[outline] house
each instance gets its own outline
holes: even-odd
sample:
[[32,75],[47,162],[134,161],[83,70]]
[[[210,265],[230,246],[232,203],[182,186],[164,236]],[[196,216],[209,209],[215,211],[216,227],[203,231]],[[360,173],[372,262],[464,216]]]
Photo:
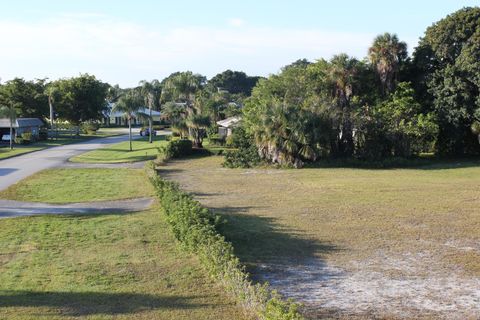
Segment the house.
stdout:
[[[107,125],[125,126],[127,125],[127,121],[121,112],[113,112],[112,114],[111,109],[105,113],[104,124]],[[161,112],[153,110],[152,111],[152,119],[153,123],[157,123],[160,122],[161,118]],[[132,125],[134,126],[142,124],[142,123],[143,122],[135,117],[132,120]],[[143,113],[149,115],[149,109],[144,107],[139,110],[140,113]]]
[[[43,121],[37,118],[18,118],[13,122],[13,127],[14,137],[20,137],[24,133],[31,133],[33,137],[38,138],[40,129],[44,125]],[[10,134],[10,120],[7,118],[0,118],[0,140],[4,135],[9,136]]]
[[218,133],[220,138],[225,138],[231,135],[233,128],[237,127],[240,123],[241,121],[241,117],[229,117],[229,118],[219,121],[216,122],[219,127],[218,128]]

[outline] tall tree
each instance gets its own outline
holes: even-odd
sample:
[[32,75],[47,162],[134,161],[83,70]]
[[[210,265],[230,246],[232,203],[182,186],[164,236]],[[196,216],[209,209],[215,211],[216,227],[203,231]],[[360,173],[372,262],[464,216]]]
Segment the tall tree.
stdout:
[[341,156],[352,156],[354,152],[352,106],[352,99],[354,95],[354,88],[356,85],[359,61],[345,54],[341,54],[333,57],[330,62],[328,77],[328,81],[331,87],[331,93],[333,98],[334,114],[337,119],[336,130],[338,133],[338,141],[337,145],[332,147],[334,152]]
[[122,113],[123,117],[127,120],[129,129],[129,150],[132,151],[132,128],[131,121],[135,118],[143,120],[148,120],[149,116],[146,114],[139,111],[143,108],[143,101],[142,96],[139,95],[137,91],[132,89],[125,94],[121,96],[119,100],[114,105],[111,112],[118,112]]
[[32,81],[27,81],[21,78],[15,78],[15,79],[8,81],[0,87],[0,103],[7,105],[15,104],[18,116],[23,117],[30,117],[43,118],[48,116],[48,112],[47,97],[44,92],[45,88],[45,81],[44,79]]
[[369,49],[368,53],[370,61],[376,68],[381,84],[382,93],[386,95],[394,91],[400,64],[406,60],[408,56],[407,51],[407,46],[405,42],[401,42],[396,34],[385,33],[377,36],[374,40],[372,45]]
[[160,83],[157,79],[149,82],[143,79],[140,83],[140,90],[144,98],[145,103],[149,110],[149,142],[152,143],[152,109],[158,109],[162,90]]
[[103,118],[108,106],[107,96],[108,96],[109,85],[98,80],[93,75],[83,74],[78,77],[54,81],[51,85],[57,89],[56,109],[60,117],[65,120],[69,121],[74,124],[78,124],[84,121],[99,120]]
[[414,62],[421,77],[417,84],[425,86],[430,95],[439,126],[438,144],[438,151],[442,154],[478,154],[480,150],[476,134],[470,129],[476,120],[476,115],[480,107],[480,11],[479,7],[462,9],[437,22],[427,29],[414,54]]

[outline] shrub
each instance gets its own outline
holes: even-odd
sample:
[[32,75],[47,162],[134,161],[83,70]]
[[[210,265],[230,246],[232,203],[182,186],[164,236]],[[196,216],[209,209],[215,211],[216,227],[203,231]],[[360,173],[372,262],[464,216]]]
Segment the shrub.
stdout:
[[23,145],[29,143],[21,137],[15,137],[14,140],[15,144]]
[[258,154],[258,151],[252,137],[246,133],[243,128],[240,127],[235,129],[233,133],[227,139],[227,145],[236,149],[226,151],[224,155],[224,161],[223,166],[230,168],[246,168],[253,167],[259,164],[261,160]]
[[193,145],[191,140],[183,139],[179,139],[181,140],[172,140],[168,142],[166,146],[159,148],[159,153],[163,154],[164,155],[164,159],[168,160],[168,159],[184,157],[193,154],[193,149],[192,147]]
[[31,132],[25,132],[21,134],[21,137],[25,143],[29,143],[34,141],[34,138]]
[[100,125],[98,123],[90,121],[88,121],[82,123],[81,128],[82,132],[88,134],[96,134],[96,132],[100,127]]
[[269,290],[268,285],[253,284],[235,254],[232,244],[226,241],[222,235],[218,233],[217,228],[221,221],[220,217],[203,207],[188,194],[182,191],[176,183],[165,180],[158,176],[153,162],[148,162],[146,167],[147,174],[157,193],[168,223],[176,238],[186,250],[196,254],[205,268],[213,278],[220,282],[229,293],[239,300],[245,310],[262,319],[277,319],[292,320],[303,319],[298,310],[298,305],[291,300],[285,301],[274,291]]

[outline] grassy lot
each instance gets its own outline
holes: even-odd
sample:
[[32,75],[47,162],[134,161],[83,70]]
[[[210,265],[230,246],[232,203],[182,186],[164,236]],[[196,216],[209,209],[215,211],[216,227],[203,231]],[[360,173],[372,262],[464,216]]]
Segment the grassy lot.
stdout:
[[[416,310],[426,309],[412,315],[434,319],[444,315],[444,304],[452,303],[467,317],[479,310],[478,298],[467,289],[478,288],[480,273],[480,201],[479,192],[480,162],[446,163],[412,169],[379,170],[347,168],[316,168],[297,170],[257,169],[222,169],[220,156],[172,162],[162,170],[162,175],[180,182],[183,187],[191,192],[203,203],[225,217],[228,221],[222,232],[232,241],[242,261],[248,264],[254,273],[273,273],[264,278],[283,284],[291,279],[285,292],[295,297],[304,297],[305,291],[309,299],[317,295],[319,304],[330,305],[351,314],[363,310],[384,310],[377,316],[387,318],[410,307]],[[461,299],[459,292],[464,292],[467,303],[456,299]],[[431,310],[426,307],[425,301],[429,301]],[[415,294],[421,301],[416,305]],[[400,300],[403,305],[393,305]]]
[[82,134],[78,137],[74,138],[66,137],[61,137],[57,139],[53,140],[41,141],[27,145],[15,145],[13,150],[10,150],[8,146],[0,147],[0,160],[3,159],[31,152],[36,151],[42,150],[47,148],[79,142],[97,138],[101,138],[118,135],[119,134],[118,130],[112,129],[101,129],[95,135],[87,134]]
[[157,156],[158,152],[157,148],[167,143],[166,136],[162,135],[154,137],[154,141],[151,145],[148,141],[148,137],[134,140],[132,144],[133,151],[129,151],[129,143],[128,141],[120,143],[88,152],[72,158],[70,160],[74,162],[93,163],[113,163],[132,162],[149,160],[153,159]]
[[[0,319],[245,319],[241,312],[230,299],[224,296],[222,290],[212,282],[200,266],[196,258],[179,249],[157,205],[150,210],[132,214],[41,216],[20,218],[0,219]],[[132,179],[137,181],[141,174],[135,170],[119,169],[112,170],[82,169],[49,170],[20,183],[17,189],[12,189],[8,191],[13,198],[26,199],[33,201],[45,201],[51,196],[50,202],[73,202],[81,200],[99,200],[97,193],[102,198],[116,199],[131,196],[151,194],[151,188],[142,176],[143,185],[127,182]],[[21,191],[23,187],[42,190],[35,194],[13,196],[14,190]]]
[[150,186],[145,176],[143,169],[110,168],[100,168],[78,169],[55,169],[45,170],[33,175],[10,187],[0,192],[0,198],[23,201],[36,201],[52,203],[59,203],[96,201],[135,198],[148,196],[152,195]]

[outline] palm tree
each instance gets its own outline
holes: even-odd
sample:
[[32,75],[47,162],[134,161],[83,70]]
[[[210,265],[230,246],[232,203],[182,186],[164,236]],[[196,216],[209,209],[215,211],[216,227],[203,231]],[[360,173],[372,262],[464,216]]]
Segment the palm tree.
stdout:
[[162,92],[160,82],[157,80],[153,80],[151,83],[145,80],[141,80],[139,84],[140,84],[140,91],[144,98],[146,104],[149,109],[149,142],[152,143],[152,109],[156,107],[159,103],[160,97]]
[[202,148],[202,144],[205,134],[205,130],[210,124],[210,120],[209,116],[205,115],[197,114],[193,114],[188,116],[186,120],[187,127],[190,129],[190,134],[193,139],[193,146],[197,148]]
[[378,35],[369,49],[368,55],[371,62],[375,67],[380,78],[382,93],[387,94],[391,93],[395,88],[395,84],[400,64],[407,58],[407,47],[406,43],[399,40],[396,34],[385,33],[382,35]]
[[13,148],[13,125],[16,120],[16,109],[14,105],[4,105],[0,106],[0,116],[6,117],[9,119],[10,127],[10,141],[9,141],[11,151]]
[[354,92],[354,87],[356,79],[358,61],[345,54],[341,54],[333,57],[331,61],[328,75],[328,79],[332,89],[332,94],[335,107],[336,107],[335,112],[339,121],[339,126],[338,130],[339,134],[339,145],[335,149],[342,155],[351,156],[354,150],[353,133],[353,125],[351,117],[351,102]]
[[256,144],[258,148],[260,156],[268,160],[273,163],[277,163],[281,165],[292,165],[297,168],[303,166],[304,160],[315,160],[317,157],[316,142],[318,139],[318,134],[319,126],[317,122],[318,117],[306,110],[284,104],[278,101],[276,101],[269,105],[263,108],[263,112],[260,116],[260,121],[254,125],[253,132]]
[[131,120],[134,118],[143,119],[150,119],[148,115],[139,111],[143,106],[142,101],[142,97],[134,90],[130,90],[124,95],[119,98],[118,102],[114,104],[111,113],[118,112],[122,113],[124,118],[127,120],[129,128],[129,150],[132,151],[132,133]]
[[53,83],[51,83],[46,87],[45,92],[46,96],[47,94],[49,107],[50,115],[50,124],[51,132],[53,135],[54,131],[54,107],[55,99],[57,98],[58,94],[58,90]]
[[197,74],[193,74],[193,73],[189,71],[187,72],[182,72],[174,75],[170,78],[167,79],[164,85],[165,94],[164,96],[171,101],[184,103],[186,107],[188,115],[194,113],[195,103],[195,96],[202,87],[205,78]]

